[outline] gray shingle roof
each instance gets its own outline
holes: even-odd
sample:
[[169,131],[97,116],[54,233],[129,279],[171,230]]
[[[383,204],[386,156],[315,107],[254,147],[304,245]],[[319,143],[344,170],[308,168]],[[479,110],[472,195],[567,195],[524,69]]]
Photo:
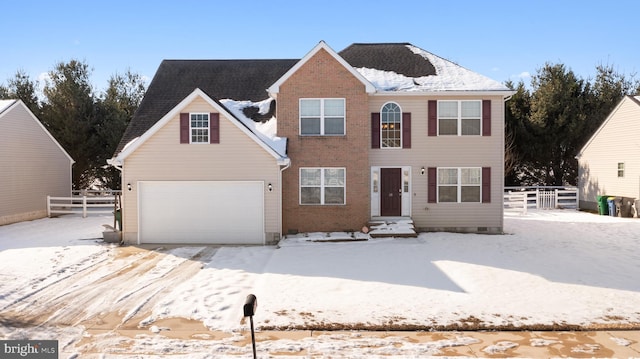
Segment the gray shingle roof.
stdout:
[[[144,98],[124,134],[116,151],[116,155],[133,139],[143,134],[180,102],[198,87],[215,101],[226,99],[258,102],[269,98],[266,89],[272,85],[300,60],[290,59],[288,60],[163,60],[148,88]],[[381,91],[490,90],[507,90],[502,84],[468,70],[448,61],[414,47],[407,43],[383,43],[371,44],[355,43],[338,53],[344,60],[359,71]],[[274,102],[268,114],[259,114],[256,108],[247,107],[243,113],[255,121],[269,119],[274,113],[276,104]],[[384,74],[403,74],[405,79],[393,78],[389,81]]]
[[120,152],[125,145],[135,138],[140,136],[150,128],[181,101],[198,87],[215,101],[225,99],[260,101],[269,97],[265,90],[300,60],[295,60],[163,60],[148,88],[144,97],[123,136],[116,150],[116,154]]
[[410,77],[420,77],[436,75],[436,71],[434,67],[431,63],[421,56],[412,52],[407,46],[412,44],[406,43],[367,44],[355,43],[339,52],[339,55],[352,66],[355,68],[367,68],[393,72]]

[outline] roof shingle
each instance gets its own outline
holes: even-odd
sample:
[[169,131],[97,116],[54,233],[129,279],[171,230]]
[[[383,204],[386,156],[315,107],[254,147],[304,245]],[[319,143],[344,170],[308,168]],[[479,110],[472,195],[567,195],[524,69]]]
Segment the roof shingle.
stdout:
[[226,99],[260,101],[268,97],[266,89],[299,60],[163,60],[153,78],[139,107],[124,134],[116,150],[116,154],[122,150],[127,143],[143,134],[196,88],[200,89],[216,101]]
[[368,44],[367,44],[355,43],[340,52],[338,54],[354,68],[367,68],[393,72],[409,77],[420,77],[436,75],[436,70],[431,63],[421,56],[412,52],[408,47],[409,43]]

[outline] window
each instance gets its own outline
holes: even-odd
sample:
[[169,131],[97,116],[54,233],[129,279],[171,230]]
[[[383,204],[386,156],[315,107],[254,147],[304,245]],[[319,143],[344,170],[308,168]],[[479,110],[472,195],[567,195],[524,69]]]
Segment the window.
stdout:
[[305,204],[334,205],[345,204],[345,168],[300,168],[300,203]]
[[345,99],[300,99],[300,135],[345,135]]
[[438,135],[455,135],[460,136],[481,135],[482,113],[482,101],[476,100],[470,101],[438,101]]
[[617,165],[617,176],[621,178],[622,177],[624,177],[624,163],[620,162]]
[[438,168],[438,202],[481,202],[482,168]]
[[190,125],[191,143],[209,143],[209,113],[190,113]]
[[402,136],[401,138],[402,131],[401,127],[402,113],[400,107],[394,103],[388,103],[383,106],[380,114],[381,120],[381,148],[402,148]]

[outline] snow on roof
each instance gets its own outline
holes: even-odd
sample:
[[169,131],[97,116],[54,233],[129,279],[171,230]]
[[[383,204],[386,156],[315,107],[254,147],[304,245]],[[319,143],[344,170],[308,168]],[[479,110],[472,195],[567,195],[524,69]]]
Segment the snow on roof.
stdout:
[[259,102],[245,101],[238,101],[230,99],[219,100],[226,108],[252,132],[258,136],[262,141],[283,157],[286,157],[286,138],[276,136],[277,126],[277,121],[275,117],[272,117],[268,120],[264,122],[257,122],[246,116],[242,109],[249,107],[259,107],[259,114],[268,114],[271,103],[274,99],[270,98]]
[[474,72],[419,48],[411,45],[406,45],[412,52],[423,57],[431,63],[436,69],[436,76],[409,77],[394,72],[368,68],[358,68],[357,70],[380,91],[407,92],[459,91],[510,91],[507,87],[499,82]]
[[4,111],[14,103],[17,101],[15,100],[12,99],[8,100],[0,100],[0,113],[2,113]]

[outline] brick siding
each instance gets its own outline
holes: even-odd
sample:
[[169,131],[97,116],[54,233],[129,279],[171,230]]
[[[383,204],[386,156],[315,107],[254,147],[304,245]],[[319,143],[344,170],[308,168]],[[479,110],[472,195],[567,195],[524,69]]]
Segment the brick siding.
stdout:
[[[368,96],[362,83],[328,53],[321,49],[287,80],[281,85],[277,100],[278,136],[288,137],[288,154],[292,162],[292,166],[283,172],[283,235],[293,231],[304,232],[358,230],[368,223],[370,210],[369,166],[368,153],[370,142],[370,123],[368,107]],[[299,136],[299,98],[346,98],[346,136]],[[299,167],[346,167],[346,205],[299,205]]]

